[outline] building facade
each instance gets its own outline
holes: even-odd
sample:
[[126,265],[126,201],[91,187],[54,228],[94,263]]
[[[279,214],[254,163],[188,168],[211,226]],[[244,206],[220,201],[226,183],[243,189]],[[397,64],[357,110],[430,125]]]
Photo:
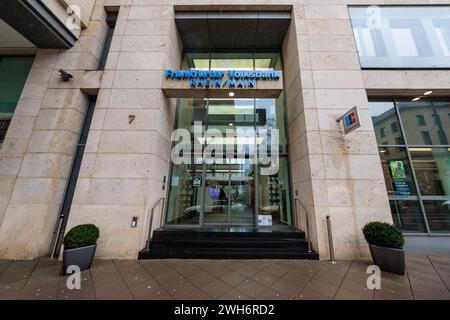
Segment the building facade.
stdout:
[[[92,222],[100,227],[97,258],[136,259],[154,230],[221,230],[285,232],[289,230],[303,230],[321,260],[330,257],[326,217],[330,216],[336,258],[343,259],[368,257],[369,252],[361,230],[368,221],[392,222],[406,235],[408,246],[450,249],[450,1],[440,0],[219,0],[37,0],[3,1],[0,10],[0,259],[28,259],[60,252],[62,236],[73,226]],[[346,135],[339,118],[356,105],[361,126]],[[262,173],[275,163],[276,170]],[[271,161],[263,162],[263,152]]]

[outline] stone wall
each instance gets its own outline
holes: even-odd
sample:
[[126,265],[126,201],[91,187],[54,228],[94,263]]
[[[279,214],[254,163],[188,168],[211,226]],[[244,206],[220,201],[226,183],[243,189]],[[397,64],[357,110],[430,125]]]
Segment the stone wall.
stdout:
[[[88,27],[83,30],[75,47],[69,50],[38,50],[0,153],[0,250],[0,257],[10,259],[31,259],[48,253],[53,232],[62,201],[76,146],[84,118],[87,102],[87,95],[82,92],[83,87],[97,87],[102,75],[95,73],[91,74],[86,70],[95,70],[98,65],[106,30],[105,15],[99,15],[90,21]],[[62,82],[58,73],[61,67],[75,76],[70,82]]]
[[[137,252],[145,246],[150,209],[165,193],[162,189],[163,177],[168,175],[170,155],[170,136],[172,131],[175,112],[175,101],[165,98],[162,92],[163,71],[166,67],[177,69],[181,62],[181,50],[174,21],[174,10],[172,6],[150,5],[155,2],[140,2],[136,6],[121,5],[116,28],[106,66],[106,70],[112,74],[112,81],[100,89],[97,103],[71,211],[68,228],[80,223],[94,223],[100,227],[101,233],[98,250],[98,258],[137,258]],[[159,223],[161,210],[155,210],[155,228]],[[138,217],[138,224],[136,228],[131,228],[131,221],[134,216]],[[129,115],[135,115],[133,123],[129,122]]]

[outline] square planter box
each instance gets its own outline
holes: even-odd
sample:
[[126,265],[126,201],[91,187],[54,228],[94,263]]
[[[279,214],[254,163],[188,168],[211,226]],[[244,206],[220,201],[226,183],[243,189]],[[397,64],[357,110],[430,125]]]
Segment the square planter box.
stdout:
[[88,246],[72,249],[68,249],[63,251],[63,274],[67,275],[67,268],[72,265],[75,265],[79,267],[81,271],[88,270],[92,263],[95,254],[96,248],[96,244],[94,245]]
[[405,273],[405,260],[404,249],[390,248],[386,247],[382,247],[374,245],[369,245],[370,250],[371,254],[374,264],[378,265],[382,271],[384,271],[402,275],[406,274]]

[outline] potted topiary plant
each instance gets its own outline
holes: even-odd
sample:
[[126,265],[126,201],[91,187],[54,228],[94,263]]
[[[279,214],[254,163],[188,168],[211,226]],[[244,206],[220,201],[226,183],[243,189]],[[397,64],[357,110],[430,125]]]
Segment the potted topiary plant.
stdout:
[[369,222],[364,227],[362,231],[369,246],[372,258],[375,264],[379,266],[381,270],[402,275],[405,273],[405,257],[403,248],[404,240],[402,233],[394,226],[388,223],[382,222]]
[[72,265],[75,265],[79,267],[81,272],[82,271],[89,269],[94,257],[96,249],[96,242],[99,237],[99,228],[92,224],[86,224],[73,227],[64,237],[63,266],[63,273],[67,275],[67,268]]

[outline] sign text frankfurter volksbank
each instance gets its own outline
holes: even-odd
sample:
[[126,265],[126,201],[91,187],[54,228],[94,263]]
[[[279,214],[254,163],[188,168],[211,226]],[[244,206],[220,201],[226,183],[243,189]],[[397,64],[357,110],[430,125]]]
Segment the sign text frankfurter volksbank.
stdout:
[[245,88],[249,89],[256,87],[256,81],[263,80],[268,80],[275,81],[280,79],[281,75],[281,71],[252,71],[238,70],[218,71],[184,70],[174,71],[170,69],[165,69],[165,79],[182,80],[188,80],[191,88]]

